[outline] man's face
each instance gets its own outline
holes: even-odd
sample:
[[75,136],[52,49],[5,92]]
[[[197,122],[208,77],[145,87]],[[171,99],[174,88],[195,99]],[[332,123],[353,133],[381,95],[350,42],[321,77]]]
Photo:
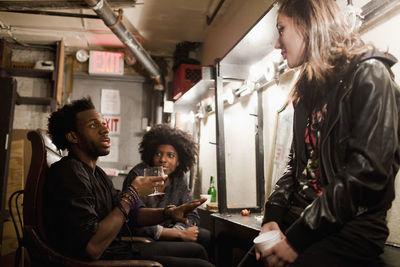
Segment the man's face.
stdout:
[[77,129],[76,133],[77,139],[77,145],[79,149],[90,157],[96,159],[100,156],[108,155],[110,151],[110,139],[108,135],[109,132],[103,119],[101,115],[94,109],[87,110],[77,113],[76,118],[76,125]]
[[153,157],[153,162],[155,166],[162,166],[165,174],[169,175],[170,174],[175,171],[176,167],[179,165],[179,161],[178,154],[174,147],[170,145],[166,144],[165,145],[161,145],[157,148],[155,153]]

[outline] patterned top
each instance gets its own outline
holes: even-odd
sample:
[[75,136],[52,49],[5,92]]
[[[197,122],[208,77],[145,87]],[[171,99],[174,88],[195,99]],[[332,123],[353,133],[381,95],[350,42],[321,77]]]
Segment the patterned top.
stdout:
[[321,136],[320,134],[324,123],[327,116],[327,105],[326,103],[321,106],[317,107],[312,111],[311,115],[308,119],[304,137],[306,150],[305,151],[307,159],[307,163],[303,171],[299,180],[300,187],[298,192],[305,200],[310,201],[314,200],[322,194],[323,188],[320,181],[320,173],[319,150],[321,140]]

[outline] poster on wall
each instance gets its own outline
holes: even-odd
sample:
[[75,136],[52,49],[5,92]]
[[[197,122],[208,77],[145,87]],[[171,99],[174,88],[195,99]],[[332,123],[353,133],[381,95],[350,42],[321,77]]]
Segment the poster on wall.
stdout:
[[277,112],[277,121],[275,137],[275,141],[274,148],[272,152],[273,158],[272,172],[268,180],[270,182],[269,189],[266,193],[270,194],[276,183],[283,173],[285,169],[287,164],[291,146],[293,134],[293,114],[294,112],[292,104],[289,104]]
[[103,118],[109,131],[110,136],[111,135],[115,135],[115,134],[119,135],[120,133],[121,123],[121,119],[119,115],[103,115]]
[[110,137],[111,146],[110,149],[110,153],[106,156],[99,157],[99,160],[102,162],[118,162],[119,160],[119,137],[111,136]]
[[121,107],[119,90],[111,89],[102,89],[101,94],[101,113],[104,114],[120,114],[120,111]]

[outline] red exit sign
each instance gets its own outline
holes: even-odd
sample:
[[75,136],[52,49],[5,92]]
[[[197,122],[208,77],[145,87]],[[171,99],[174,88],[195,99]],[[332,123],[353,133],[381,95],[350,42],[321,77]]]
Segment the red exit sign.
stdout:
[[123,53],[114,52],[96,51],[90,51],[89,74],[106,75],[123,75],[124,65],[124,57]]

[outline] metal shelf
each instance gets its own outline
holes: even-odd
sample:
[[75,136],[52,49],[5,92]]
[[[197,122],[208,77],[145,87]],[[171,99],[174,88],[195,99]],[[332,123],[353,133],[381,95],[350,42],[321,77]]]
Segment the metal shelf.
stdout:
[[215,82],[213,78],[213,74],[214,70],[212,66],[202,66],[202,79],[198,82],[180,97],[175,103],[175,109],[180,111],[189,110],[193,109],[193,107],[204,99],[214,94],[215,92],[214,87],[215,89]]

